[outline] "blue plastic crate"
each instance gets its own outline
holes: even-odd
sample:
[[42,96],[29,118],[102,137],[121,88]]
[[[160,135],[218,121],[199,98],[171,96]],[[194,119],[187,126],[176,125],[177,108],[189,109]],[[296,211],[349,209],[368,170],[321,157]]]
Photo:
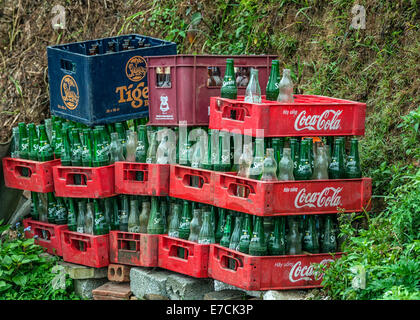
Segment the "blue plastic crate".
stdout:
[[[92,125],[118,122],[130,119],[147,117],[149,109],[147,74],[147,56],[170,55],[176,55],[176,44],[159,39],[135,34],[121,36],[47,47],[49,84],[50,90],[50,103],[51,113],[60,117],[93,126]],[[88,54],[92,51],[97,51],[95,55]],[[115,53],[109,50],[114,47]],[[128,50],[122,50],[128,46]]]

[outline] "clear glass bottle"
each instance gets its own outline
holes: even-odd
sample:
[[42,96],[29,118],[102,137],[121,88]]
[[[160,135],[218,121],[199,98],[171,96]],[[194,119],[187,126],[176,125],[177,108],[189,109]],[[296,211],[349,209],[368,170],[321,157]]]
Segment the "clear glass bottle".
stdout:
[[251,72],[250,80],[246,89],[244,101],[246,102],[255,103],[261,103],[261,89],[259,84],[258,75],[258,69],[251,68]]
[[136,199],[131,199],[130,202],[130,211],[128,219],[128,232],[139,233],[140,231],[140,223],[139,216],[140,216],[138,204],[138,200]]
[[263,181],[277,181],[277,164],[274,157],[274,149],[270,148],[266,148],[266,157],[264,158],[262,172],[260,180]]
[[92,234],[93,236],[94,217],[94,206],[93,202],[89,202],[86,204],[86,208],[85,223],[84,232],[87,234]]
[[149,199],[145,199],[142,203],[142,210],[139,217],[140,223],[140,233],[147,233],[147,229],[150,216],[151,206],[151,202],[150,204]]
[[285,181],[293,181],[294,179],[293,171],[294,169],[293,161],[291,157],[291,149],[289,148],[283,148],[283,155],[279,163],[279,168],[278,172],[279,172],[278,176],[278,180]]
[[190,231],[188,239],[190,241],[197,242],[198,240],[199,233],[201,228],[201,218],[202,210],[197,208],[193,210],[193,217],[190,223]]
[[298,222],[294,216],[289,216],[288,218],[289,226],[289,230],[287,238],[288,248],[288,255],[294,255],[301,254],[302,252],[302,245]]
[[126,144],[126,161],[131,162],[135,162],[136,160],[136,150],[138,145],[138,141],[137,134],[135,131],[128,130],[128,136]]
[[179,226],[181,214],[181,208],[180,204],[176,203],[174,203],[173,207],[172,214],[169,225],[168,232],[168,236],[178,238],[179,236]]
[[125,161],[125,159],[123,153],[123,147],[118,137],[118,133],[116,132],[112,132],[111,135],[110,154],[110,160],[111,164],[118,161]]
[[198,237],[198,243],[201,244],[208,244],[215,243],[215,235],[214,230],[211,224],[211,212],[209,211],[204,211],[203,218],[203,223],[202,223]]
[[319,180],[324,179],[328,179],[328,160],[326,152],[326,148],[320,145],[317,149],[316,155],[314,161],[314,169],[312,177],[312,179]]
[[147,233],[150,234],[163,234],[165,229],[164,225],[164,221],[161,210],[160,211],[159,201],[158,197],[151,197],[151,206],[149,219],[147,227]]
[[278,103],[279,102],[292,103],[294,102],[293,91],[293,83],[291,77],[291,73],[289,69],[283,69],[283,76],[279,84],[279,94],[277,98]]

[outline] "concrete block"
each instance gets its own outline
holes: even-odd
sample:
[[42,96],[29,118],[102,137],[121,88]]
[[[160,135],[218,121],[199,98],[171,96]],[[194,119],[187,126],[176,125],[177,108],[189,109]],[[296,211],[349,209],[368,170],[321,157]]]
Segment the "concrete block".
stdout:
[[106,277],[101,279],[75,279],[74,282],[74,287],[75,293],[79,296],[84,299],[92,299],[93,297],[92,291],[105,283],[109,281]]
[[246,294],[242,291],[236,290],[232,290],[228,289],[230,290],[215,291],[207,293],[204,296],[204,300],[242,300],[246,298]]
[[280,291],[274,290],[269,290],[265,292],[263,296],[263,300],[304,300],[306,295],[306,292],[301,290],[284,290]]
[[171,273],[168,277],[166,284],[166,290],[167,294],[171,300],[202,300],[205,294],[214,290],[213,279],[203,279],[195,278],[188,276],[176,273]]
[[70,278],[75,279],[73,280],[86,279],[100,279],[107,278],[108,271],[107,267],[100,268],[96,268],[80,265],[67,262],[60,261],[59,264],[63,266],[65,268],[65,272],[69,274]]
[[141,267],[132,267],[130,271],[130,287],[133,294],[138,298],[143,298],[147,294],[157,294],[163,296],[168,297],[166,289],[166,284],[168,277],[171,273],[167,271],[161,269]]
[[231,290],[238,290],[243,292],[247,294],[246,295],[262,299],[264,292],[265,291],[251,291],[245,290],[229,284],[227,284],[223,282],[218,280],[214,280],[214,291]]
[[143,297],[147,300],[169,300],[169,298],[168,297],[156,294],[147,294]]

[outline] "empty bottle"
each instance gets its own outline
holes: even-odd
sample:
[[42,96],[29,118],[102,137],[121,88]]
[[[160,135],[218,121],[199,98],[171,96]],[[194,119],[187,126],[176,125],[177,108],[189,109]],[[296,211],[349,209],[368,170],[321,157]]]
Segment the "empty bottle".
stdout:
[[[252,152],[252,148],[250,144],[245,144],[243,147],[243,152],[239,159],[239,168],[237,176],[239,177],[243,177],[248,178],[250,175],[250,169],[253,161]],[[237,189],[237,196],[244,197],[246,197],[246,188],[242,186],[238,186]]]
[[129,210],[129,203],[128,196],[126,195],[122,195],[120,196],[121,204],[119,210],[119,230],[122,231],[128,232],[128,228]]
[[214,230],[211,223],[211,212],[209,211],[204,211],[203,218],[203,222],[202,222],[198,237],[198,243],[201,244],[208,244],[215,243],[215,235]]
[[196,208],[196,209],[193,210],[193,217],[190,223],[190,231],[188,239],[190,241],[197,242],[201,227],[201,213],[202,213],[201,209]]
[[226,60],[226,67],[225,74],[223,80],[223,84],[221,88],[221,97],[223,98],[236,99],[237,97],[237,89],[235,76],[234,67],[234,60],[230,58]]
[[223,236],[225,223],[226,223],[226,214],[225,216],[226,209],[222,208],[219,208],[219,215],[218,222],[216,227],[215,236],[216,244],[217,242],[218,244]]
[[179,237],[179,225],[181,214],[181,207],[178,203],[174,203],[173,207],[172,214],[169,224],[168,232],[168,236],[174,237],[177,238]]
[[294,171],[294,176],[296,180],[310,180],[312,177],[312,171],[309,158],[308,156],[309,154],[309,141],[305,140],[301,141],[299,161],[295,170]]
[[93,152],[90,129],[83,129],[83,143],[82,147],[81,156],[82,165],[85,167],[92,167],[93,165]]
[[350,141],[350,153],[345,166],[345,177],[349,179],[361,178],[362,176],[360,165],[359,153],[358,148],[358,139],[353,137]]
[[261,103],[261,91],[258,78],[258,69],[251,68],[251,75],[250,80],[247,87],[245,91],[245,96],[244,100],[245,102],[256,103]]
[[67,224],[67,214],[68,214],[66,206],[63,199],[64,198],[58,197],[55,199],[57,200],[56,205],[55,221],[54,223],[58,225],[63,225]]
[[337,248],[337,241],[336,236],[334,230],[333,221],[331,215],[326,215],[324,222],[323,239],[322,238],[321,251],[323,253],[331,253],[336,252]]
[[241,235],[242,217],[240,214],[237,214],[235,218],[234,228],[230,239],[229,248],[233,250],[237,250],[237,252],[239,248],[239,244]]
[[272,63],[271,70],[268,82],[267,81],[266,94],[266,100],[275,101],[276,101],[279,94],[279,84],[280,80],[279,69],[279,60],[273,60]]
[[[45,129],[45,125],[39,125],[39,146],[38,150],[39,154],[38,159],[39,157],[39,161],[50,161],[54,159],[54,155],[53,150],[50,145],[48,139]],[[29,144],[28,147],[29,149]]]
[[190,211],[190,207],[188,201],[184,200],[183,203],[183,207],[182,214],[179,225],[179,238],[187,240],[189,238],[190,232],[190,226],[192,218],[191,212]]
[[271,234],[268,245],[268,251],[269,255],[282,255],[286,254],[286,243],[285,238],[286,234],[285,229],[285,217],[275,217],[274,220],[274,230]]
[[93,166],[96,167],[105,166],[109,164],[109,153],[107,152],[106,143],[104,140],[103,136],[102,131],[100,128],[96,128],[93,131],[94,137],[94,141],[93,162]]
[[266,157],[264,158],[262,172],[260,180],[263,181],[277,181],[277,164],[274,157],[274,149],[270,148],[266,148]]
[[328,169],[328,174],[330,179],[343,179],[345,178],[345,174],[344,157],[342,145],[342,140],[338,139],[336,139],[334,143],[334,151],[330,165]]
[[291,74],[289,69],[283,69],[283,76],[279,84],[279,94],[277,98],[278,103],[279,102],[292,103],[294,102],[293,91],[293,83],[291,78]]
[[157,149],[157,132],[152,132],[151,135],[151,142],[150,144],[147,152],[146,163],[156,163],[157,159],[156,157]]
[[71,158],[72,154],[71,149],[68,132],[69,132],[69,129],[68,128],[64,128],[62,131],[62,141],[61,160],[61,165],[64,166],[71,166]]
[[279,165],[281,160],[283,156],[284,142],[284,138],[280,137],[276,137],[278,138],[272,138],[271,141],[271,148],[275,149],[274,150],[274,157],[277,164],[277,177],[279,176],[279,172],[280,170]]
[[138,204],[138,200],[134,199],[133,199],[131,200],[130,201],[130,211],[128,219],[128,232],[139,233],[140,233],[140,223],[139,216],[140,216]]
[[128,130],[127,140],[126,145],[126,158],[125,156],[126,161],[131,162],[135,162],[136,158],[136,150],[138,145],[138,141],[136,132],[134,131]]
[[76,209],[73,198],[67,198],[68,206],[67,204],[68,210],[68,218],[67,222],[68,230],[71,231],[77,231],[77,220]]
[[84,233],[91,234],[93,235],[94,231],[94,211],[95,211],[93,202],[88,202],[86,205],[85,223],[84,232]]
[[50,193],[47,193],[47,215],[48,223],[52,223],[53,224],[55,223],[56,213],[56,200],[53,193],[52,192],[48,192]]
[[216,171],[220,171],[225,172],[229,171],[231,167],[230,150],[230,133],[222,131],[220,132],[219,133],[219,160],[217,164],[215,162],[214,166],[214,170]]
[[140,223],[140,233],[147,233],[147,229],[150,217],[151,209],[151,203],[147,197],[142,203],[142,209],[139,217]]
[[117,132],[113,132],[109,135],[111,136],[110,153],[110,164],[114,163],[118,161],[125,161],[125,159],[123,153],[123,147],[118,137],[118,133]]
[[109,226],[106,223],[106,221],[104,213],[99,203],[100,200],[96,199],[93,200],[94,209],[93,234],[96,235],[102,235],[107,234],[109,230]]
[[328,159],[326,153],[326,148],[321,146],[317,148],[317,152],[314,161],[314,169],[312,177],[312,179],[319,180],[324,179],[328,179]]
[[224,247],[229,248],[230,241],[232,230],[232,214],[228,213],[226,219],[226,221],[224,227],[223,235],[220,241],[220,245]]
[[291,157],[291,149],[289,148],[283,148],[283,155],[279,163],[278,178],[278,180],[285,181],[292,181],[294,180],[293,169],[294,171],[293,161]]
[[147,228],[147,233],[150,234],[163,234],[165,229],[165,225],[164,218],[160,209],[159,203],[159,199],[156,197],[152,197],[151,200],[151,206],[149,218]]
[[288,218],[289,226],[289,230],[287,238],[288,248],[288,255],[297,255],[302,253],[302,243],[298,222],[295,217],[291,216],[289,217]]
[[255,156],[252,163],[249,173],[249,178],[257,180],[261,177],[263,171],[264,153],[264,138],[256,138],[255,141]]
[[305,219],[306,225],[304,229],[304,233],[302,249],[305,251],[312,253],[319,253],[319,249],[318,236],[316,228],[315,220],[313,215],[308,215]]
[[263,225],[264,221],[262,217],[258,216],[256,218],[256,222],[251,239],[249,247],[249,254],[255,256],[263,256],[267,255],[267,244],[265,240],[264,226]]
[[243,221],[241,233],[239,241],[238,251],[248,254],[249,252],[249,247],[251,239],[252,233],[252,224],[251,215],[249,214],[244,214],[244,221]]
[[[27,132],[26,123],[22,122],[18,124],[19,132],[19,154],[20,158],[24,159],[28,159],[29,157],[29,140]],[[25,176],[27,176],[29,172],[28,172],[26,168],[26,174],[22,173]]]

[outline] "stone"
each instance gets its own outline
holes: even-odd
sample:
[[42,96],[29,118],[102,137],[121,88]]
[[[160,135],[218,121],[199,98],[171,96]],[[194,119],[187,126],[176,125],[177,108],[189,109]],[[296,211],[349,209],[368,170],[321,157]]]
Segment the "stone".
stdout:
[[129,282],[130,280],[130,272],[131,266],[115,264],[110,264],[108,267],[108,278],[110,281],[123,282]]
[[230,290],[225,290],[209,292],[204,295],[204,300],[243,300],[246,296],[246,294],[242,291],[228,289]]
[[62,261],[58,263],[63,266],[65,268],[65,272],[71,276],[69,277],[75,280],[84,279],[98,279],[107,278],[108,272],[108,268],[106,267],[100,268],[96,268],[65,262]]
[[100,296],[110,296],[121,299],[128,300],[132,293],[130,287],[129,283],[109,282],[108,282],[101,286],[100,286],[92,291],[93,296],[95,297],[95,295]]
[[132,267],[130,271],[130,287],[133,294],[138,298],[143,298],[147,294],[157,294],[163,296],[168,297],[166,289],[166,283],[168,278],[171,273],[168,271],[160,269],[149,268],[143,267]]
[[169,300],[169,298],[168,297],[156,294],[147,294],[143,297],[147,300]]
[[306,293],[305,291],[297,290],[287,290],[279,291],[273,290],[264,291],[263,300],[304,300]]
[[214,291],[231,290],[239,290],[244,292],[248,296],[250,296],[262,299],[264,291],[251,291],[245,290],[229,284],[227,284],[223,282],[218,280],[214,280]]
[[211,291],[214,291],[213,280],[205,278],[206,279],[195,278],[173,272],[168,277],[166,284],[166,290],[167,294],[171,300],[202,300],[205,294]]
[[106,296],[101,295],[97,295],[93,294],[93,300],[121,300],[119,301],[124,300],[129,300],[131,299],[127,299],[113,296],[109,296],[105,295]]
[[108,281],[107,277],[100,279],[76,279],[72,282],[74,282],[74,290],[76,294],[80,297],[84,299],[92,299],[93,297],[92,291],[98,287],[102,285]]

